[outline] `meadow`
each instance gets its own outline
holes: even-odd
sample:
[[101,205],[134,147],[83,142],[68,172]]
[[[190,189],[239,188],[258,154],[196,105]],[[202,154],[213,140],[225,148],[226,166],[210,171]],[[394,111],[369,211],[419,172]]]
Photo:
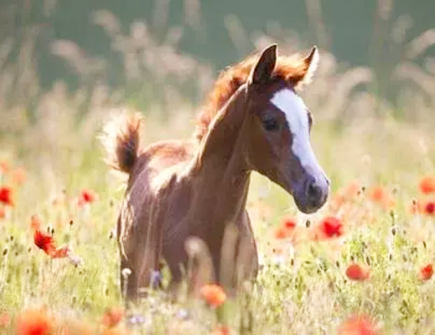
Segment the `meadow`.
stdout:
[[[116,19],[107,12],[97,12],[93,19],[113,38],[115,50],[123,55],[126,84],[120,88],[109,87],[99,75],[105,69],[102,60],[86,58],[71,41],[55,41],[52,52],[66,61],[80,76],[79,88],[72,92],[60,81],[46,92],[40,87],[32,58],[32,40],[26,42],[15,64],[2,63],[9,51],[7,43],[0,45],[0,299],[0,334],[7,334],[293,334],[435,334],[435,280],[432,276],[435,259],[435,97],[435,72],[429,57],[423,68],[417,60],[431,44],[421,35],[404,47],[410,57],[396,63],[390,74],[391,83],[399,87],[394,103],[379,96],[374,79],[375,68],[349,67],[339,63],[327,50],[321,50],[320,69],[314,81],[302,94],[315,119],[312,134],[313,148],[333,185],[328,203],[318,212],[310,216],[299,213],[290,196],[260,175],[253,174],[248,205],[259,250],[261,267],[258,277],[245,285],[237,296],[226,295],[214,286],[196,298],[180,293],[175,300],[164,290],[150,290],[147,298],[132,308],[125,309],[119,286],[119,262],[115,231],[116,218],[125,187],[125,177],[110,171],[103,161],[104,153],[97,138],[110,115],[138,111],[144,114],[143,144],[170,138],[191,137],[195,115],[215,76],[210,66],[176,50],[176,32],[163,43],[156,43],[141,22],[132,25],[130,35],[124,35],[116,30]],[[259,48],[272,40],[277,41],[282,53],[298,50],[285,38],[263,34],[254,42]]]

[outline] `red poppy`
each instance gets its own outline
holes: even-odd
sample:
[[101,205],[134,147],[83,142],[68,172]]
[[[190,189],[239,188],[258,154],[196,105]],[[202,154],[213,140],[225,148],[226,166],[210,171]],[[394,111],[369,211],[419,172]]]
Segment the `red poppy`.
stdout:
[[387,209],[388,209],[394,206],[394,201],[391,196],[384,188],[380,186],[376,186],[369,190],[369,191],[368,195],[371,200],[376,203]]
[[60,248],[56,248],[54,241],[52,236],[47,234],[42,233],[40,230],[35,230],[34,235],[34,242],[37,247],[41,249],[48,255],[52,258],[64,258],[69,256],[70,252],[69,246],[65,246]]
[[330,216],[323,219],[320,224],[320,228],[326,237],[331,238],[335,236],[338,237],[342,235],[343,233],[343,226],[340,219],[337,218],[332,216]]
[[51,255],[55,252],[56,248],[54,244],[54,241],[52,236],[47,234],[42,233],[40,230],[35,230],[34,235],[34,244],[39,248],[43,250],[47,255]]
[[435,201],[433,200],[424,201],[422,200],[414,200],[412,204],[410,209],[411,213],[416,214],[421,213],[419,214],[431,215],[435,215]]
[[296,222],[292,219],[287,218],[283,220],[281,224],[276,228],[275,233],[275,238],[280,239],[282,239],[292,237],[294,230],[296,227]]
[[52,333],[53,326],[53,322],[51,318],[47,314],[44,310],[40,309],[31,309],[24,312],[18,317],[16,325],[17,335],[48,335]]
[[97,199],[97,196],[95,192],[91,190],[87,189],[83,189],[80,194],[78,200],[78,205],[80,206],[84,206],[85,204],[89,204],[93,202]]
[[288,229],[292,229],[296,227],[296,222],[292,219],[285,219],[283,222],[283,226],[287,228]]
[[377,334],[374,323],[371,319],[366,316],[360,315],[351,317],[342,323],[338,330],[338,335],[375,335]]
[[102,323],[107,327],[112,328],[110,327],[114,327],[123,319],[124,315],[124,310],[121,308],[114,307],[114,308],[107,309],[104,314],[102,319]]
[[200,296],[212,307],[218,307],[224,303],[226,299],[226,294],[221,286],[214,284],[209,284],[201,287],[200,292]]
[[63,247],[55,249],[50,255],[53,258],[64,258],[69,256],[70,254],[70,250],[68,246],[63,246]]
[[4,186],[2,187],[0,187],[0,202],[1,202],[6,205],[13,206],[14,204],[14,202],[12,196],[12,189],[8,187]]
[[280,226],[275,230],[275,238],[278,239],[283,239],[287,237],[287,230],[284,228]]
[[354,264],[349,265],[346,270],[346,275],[349,279],[357,281],[363,281],[369,278],[369,270],[366,268],[358,264],[354,263]]
[[434,193],[435,193],[435,176],[427,176],[422,178],[419,184],[420,191],[425,194]]
[[435,201],[428,201],[424,206],[424,213],[428,215],[434,215],[435,213]]
[[421,268],[420,271],[420,279],[425,281],[431,279],[431,278],[433,274],[433,268],[432,264],[427,264],[427,265]]
[[230,333],[230,328],[224,325],[220,325],[215,328],[215,330],[210,334],[213,335],[229,335]]

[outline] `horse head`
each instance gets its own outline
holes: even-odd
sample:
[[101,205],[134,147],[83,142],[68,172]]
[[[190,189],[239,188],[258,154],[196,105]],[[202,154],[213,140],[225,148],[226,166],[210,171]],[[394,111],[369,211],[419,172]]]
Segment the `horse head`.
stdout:
[[[264,50],[256,63],[252,68],[247,83],[246,111],[248,120],[246,128],[247,136],[247,159],[251,168],[267,177],[293,195],[297,207],[304,213],[312,213],[321,207],[326,201],[329,191],[329,181],[317,160],[310,143],[310,134],[312,123],[311,114],[300,96],[296,93],[296,87],[311,80],[319,59],[318,51],[315,46],[297,69],[288,70],[284,68],[276,69],[277,59],[276,45],[272,45]],[[286,72],[294,72],[282,75]]]

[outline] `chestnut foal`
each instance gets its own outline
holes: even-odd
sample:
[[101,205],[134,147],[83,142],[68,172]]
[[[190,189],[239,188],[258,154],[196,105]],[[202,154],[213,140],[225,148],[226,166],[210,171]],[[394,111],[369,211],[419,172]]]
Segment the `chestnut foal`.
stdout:
[[[121,285],[129,300],[137,298],[139,289],[151,286],[162,258],[170,268],[173,283],[179,283],[189,263],[189,254],[185,243],[192,237],[196,237],[208,251],[211,267],[214,271],[214,280],[230,289],[242,280],[255,276],[258,266],[256,246],[246,206],[251,171],[257,171],[282,187],[293,196],[297,206],[303,213],[313,213],[325,203],[329,189],[329,182],[313,153],[309,139],[311,116],[303,102],[294,89],[310,81],[319,59],[318,52],[315,46],[307,57],[277,57],[275,44],[264,50],[259,57],[255,55],[228,69],[220,75],[199,118],[196,134],[197,141],[168,141],[156,143],[142,150],[139,145],[140,120],[136,117],[129,117],[122,124],[118,122],[116,131],[108,130],[106,141],[112,166],[129,174],[128,186],[118,220],[117,230],[121,259],[121,271],[126,268],[131,270],[128,280],[121,274]],[[224,253],[231,255],[234,273],[223,282],[219,276],[228,264],[221,259]],[[225,232],[230,225],[237,234],[229,248],[224,239]]]

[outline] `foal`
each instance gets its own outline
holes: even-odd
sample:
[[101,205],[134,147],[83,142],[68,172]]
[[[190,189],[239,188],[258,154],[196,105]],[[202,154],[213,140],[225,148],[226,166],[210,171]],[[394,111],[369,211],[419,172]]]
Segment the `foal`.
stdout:
[[121,270],[127,268],[131,270],[127,281],[121,274],[121,285],[129,300],[136,298],[140,289],[151,285],[162,258],[170,268],[173,283],[179,283],[188,264],[189,257],[185,244],[191,236],[200,239],[204,247],[208,250],[216,281],[231,289],[236,283],[230,280],[223,283],[219,275],[227,265],[220,262],[223,253],[224,235],[227,227],[232,226],[237,235],[229,251],[239,280],[256,275],[258,264],[256,246],[246,206],[251,171],[258,171],[293,195],[296,205],[302,212],[313,213],[325,203],[329,189],[329,181],[319,165],[311,148],[309,137],[312,120],[307,108],[294,89],[310,80],[319,60],[318,52],[315,46],[307,57],[277,57],[276,45],[271,45],[258,56],[253,56],[230,68],[221,74],[199,118],[195,141],[168,141],[156,143],[142,150],[139,145],[139,119],[132,116],[117,126],[117,131],[108,131],[106,142],[110,144],[109,159],[112,166],[129,174],[128,186],[118,220],[117,232],[121,258]]

